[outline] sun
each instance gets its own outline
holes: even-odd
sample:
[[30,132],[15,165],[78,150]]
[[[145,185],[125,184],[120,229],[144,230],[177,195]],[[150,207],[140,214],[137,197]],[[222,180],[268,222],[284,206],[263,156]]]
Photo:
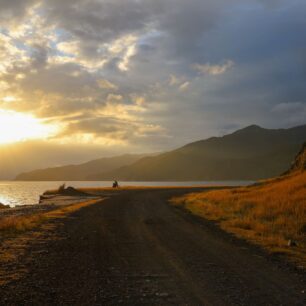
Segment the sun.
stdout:
[[0,144],[7,144],[29,140],[34,139],[40,139],[47,138],[56,133],[57,129],[54,125],[49,125],[45,124],[40,120],[28,114],[12,111],[4,110],[0,110]]

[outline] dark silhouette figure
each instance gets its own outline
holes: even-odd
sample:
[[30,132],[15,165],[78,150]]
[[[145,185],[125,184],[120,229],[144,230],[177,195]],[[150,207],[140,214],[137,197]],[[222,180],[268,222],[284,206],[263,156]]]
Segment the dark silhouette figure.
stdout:
[[113,186],[111,187],[115,188],[118,188],[119,186],[118,182],[116,180],[113,182]]

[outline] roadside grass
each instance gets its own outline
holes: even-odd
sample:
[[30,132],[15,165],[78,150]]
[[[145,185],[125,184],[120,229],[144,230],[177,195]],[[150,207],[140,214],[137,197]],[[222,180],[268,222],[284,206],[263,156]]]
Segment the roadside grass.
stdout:
[[[210,191],[206,192],[188,194],[182,197],[175,198],[171,201],[174,205],[181,206],[189,210],[193,213],[207,219],[217,221],[223,229],[232,233],[240,237],[251,241],[264,247],[273,253],[285,254],[291,256],[289,257],[306,268],[306,172],[301,172],[296,174],[269,180],[265,182],[261,182],[255,186]],[[294,241],[295,246],[288,246],[288,240]]]
[[77,204],[73,204],[52,210],[47,212],[37,213],[32,215],[18,216],[11,216],[5,217],[0,219],[0,234],[5,235],[14,235],[19,234],[37,227],[43,223],[49,220],[56,218],[62,218],[73,212],[74,212],[82,208],[96,203],[103,199],[94,200],[87,201]]
[[5,234],[11,234],[23,232],[27,230],[37,226],[42,223],[45,219],[45,218],[44,214],[39,213],[41,214],[36,214],[28,216],[11,216],[0,219],[0,233]]

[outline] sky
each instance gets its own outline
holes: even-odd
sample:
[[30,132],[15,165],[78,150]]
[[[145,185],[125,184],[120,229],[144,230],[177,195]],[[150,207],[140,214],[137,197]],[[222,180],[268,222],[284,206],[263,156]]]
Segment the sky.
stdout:
[[0,178],[8,177],[20,171],[40,167],[82,162],[91,159],[115,154],[157,152],[167,151],[193,141],[226,134],[251,124],[257,124],[267,128],[286,128],[306,123],[306,2],[302,0],[67,0],[0,0]]

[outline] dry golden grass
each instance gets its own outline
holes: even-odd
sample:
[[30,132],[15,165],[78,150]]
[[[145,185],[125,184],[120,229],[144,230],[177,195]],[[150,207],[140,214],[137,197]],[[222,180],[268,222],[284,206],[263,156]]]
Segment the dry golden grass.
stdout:
[[8,233],[13,233],[22,232],[26,230],[30,229],[36,226],[41,223],[44,219],[44,215],[42,214],[34,214],[36,215],[24,216],[14,216],[6,217],[2,219],[0,219],[0,232],[3,233],[3,232]]
[[64,217],[68,214],[87,206],[94,204],[102,200],[100,199],[98,200],[92,200],[76,204],[69,205],[64,207],[53,210],[48,212],[38,213],[32,215],[18,216],[11,216],[0,219],[0,233],[5,234],[17,234],[34,228],[38,226],[42,223],[53,218],[59,218]]
[[[176,205],[181,205],[198,215],[219,222],[222,228],[244,238],[261,245],[273,252],[286,253],[306,266],[306,172],[301,172],[292,175],[271,180],[261,183],[257,186],[218,190],[206,192],[190,194],[180,198],[173,199],[172,202]],[[288,247],[288,239],[294,240],[297,243],[297,247]]]

